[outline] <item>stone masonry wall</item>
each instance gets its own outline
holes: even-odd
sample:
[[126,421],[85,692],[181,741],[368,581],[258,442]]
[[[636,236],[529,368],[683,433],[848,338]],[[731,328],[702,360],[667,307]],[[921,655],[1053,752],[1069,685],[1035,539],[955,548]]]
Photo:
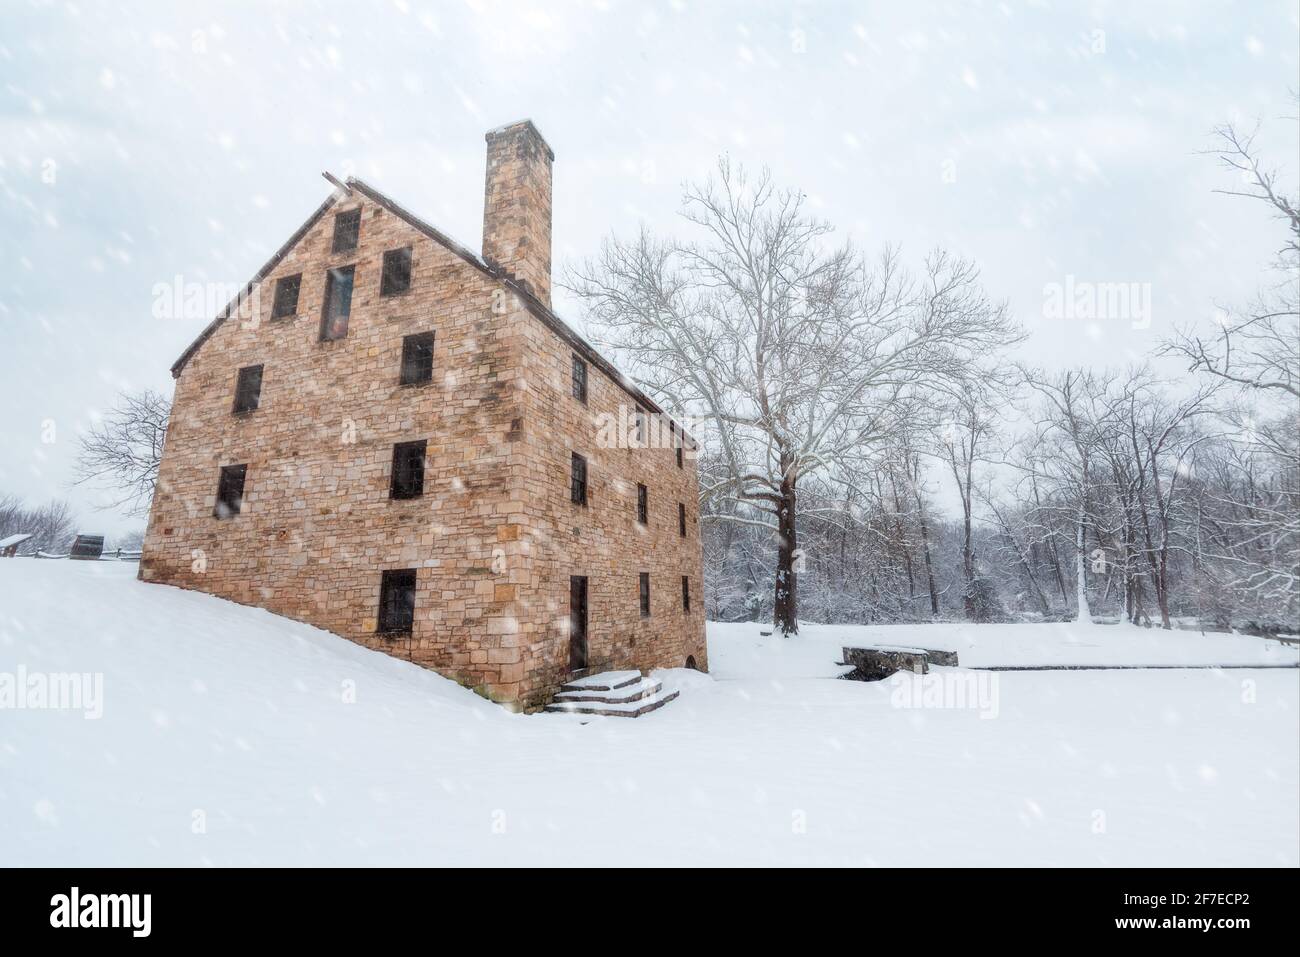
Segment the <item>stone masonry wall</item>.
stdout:
[[[192,587],[320,626],[373,648],[421,663],[510,701],[518,696],[522,653],[498,625],[514,611],[499,595],[492,560],[507,503],[512,339],[501,333],[513,319],[491,309],[497,283],[387,211],[352,197],[325,214],[264,282],[257,324],[227,320],[180,373],[141,565],[141,578]],[[417,567],[417,623],[411,640],[375,636],[381,569]],[[356,263],[348,336],[321,343],[319,330],[327,267]],[[428,439],[424,497],[391,501],[389,487],[393,443]],[[417,387],[398,385],[403,335],[434,330],[434,381]],[[248,463],[243,510],[231,520],[213,518],[220,465]],[[401,296],[378,296],[383,251],[413,246],[412,289]],[[231,414],[237,370],[264,363],[260,408],[250,414]],[[334,213],[359,205],[364,209],[358,250],[331,254]],[[275,278],[303,273],[297,318],[270,321]]]
[[[567,662],[568,581],[571,573],[590,576],[590,642],[593,667],[681,666],[689,653],[706,668],[695,468],[690,458],[679,471],[672,450],[599,449],[591,414],[633,403],[627,393],[592,366],[588,408],[569,397],[570,349],[495,280],[393,214],[354,193],[320,218],[262,284],[257,322],[226,321],[194,354],[177,379],[172,416],[141,562],[141,579],[194,588],[316,625],[369,647],[422,664],[511,705],[535,708],[553,691]],[[416,622],[410,639],[376,635],[381,569],[417,568]],[[356,264],[352,309],[346,339],[321,343],[319,333],[327,267]],[[388,498],[393,443],[428,440],[424,496],[404,502]],[[433,382],[416,386],[398,385],[403,335],[431,330],[436,333]],[[243,510],[231,520],[212,517],[221,465],[248,464]],[[414,249],[411,290],[393,298],[378,295],[383,251],[408,245]],[[264,364],[260,407],[250,414],[231,414],[238,369]],[[334,213],[360,205],[363,210],[359,249],[331,254]],[[569,501],[569,450],[585,453],[591,464],[591,506],[579,512]],[[303,274],[296,318],[269,320],[276,277]],[[636,572],[651,571],[653,616],[639,618]],[[636,524],[636,481],[650,487],[650,526]],[[691,575],[692,611],[681,611],[680,576]],[[688,506],[688,538],[678,538],[678,500]]]
[[[520,592],[519,599],[544,626],[544,640],[526,643],[526,682],[543,698],[562,682],[567,666],[569,576],[588,576],[588,637],[590,669],[683,667],[690,655],[699,669],[707,669],[697,468],[688,451],[679,469],[674,448],[610,447],[608,421],[634,421],[636,403],[628,393],[595,367],[589,365],[587,405],[572,396],[572,349],[531,314],[521,329],[526,389],[521,389],[524,447],[522,489],[512,493],[531,505],[520,517],[534,587]],[[588,505],[574,505],[570,495],[571,454],[577,452],[588,460]],[[639,572],[651,573],[651,615],[643,619],[639,604]],[[648,489],[648,523],[640,524],[637,515],[637,483]],[[688,613],[682,608],[681,576],[690,579],[691,606]],[[678,503],[686,505],[687,535],[679,535]]]

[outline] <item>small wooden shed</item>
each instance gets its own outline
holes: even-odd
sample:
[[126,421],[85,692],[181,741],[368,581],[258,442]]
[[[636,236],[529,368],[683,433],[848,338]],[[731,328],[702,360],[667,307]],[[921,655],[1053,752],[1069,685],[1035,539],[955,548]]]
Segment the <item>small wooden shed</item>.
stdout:
[[0,557],[16,557],[18,547],[33,537],[33,533],[20,533],[8,536],[0,540]]
[[102,556],[104,545],[104,536],[78,534],[73,544],[69,557],[75,560],[99,560]]

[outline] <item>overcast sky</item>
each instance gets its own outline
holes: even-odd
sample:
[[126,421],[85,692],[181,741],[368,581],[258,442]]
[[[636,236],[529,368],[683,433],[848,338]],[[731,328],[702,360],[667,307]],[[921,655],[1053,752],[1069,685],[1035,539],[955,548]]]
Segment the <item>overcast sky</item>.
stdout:
[[[56,3],[3,0],[0,63],[0,488],[36,500],[71,497],[85,529],[117,533],[144,521],[93,510],[95,495],[68,487],[76,435],[123,390],[172,390],[168,367],[211,317],[155,318],[154,288],[172,281],[241,284],[328,194],[321,170],[357,174],[474,249],[480,246],[485,130],[530,116],[555,150],[555,264],[591,254],[608,232],[677,231],[681,181],[703,176],[722,151],[808,193],[818,212],[866,250],[893,242],[913,264],[937,244],[977,259],[991,295],[1007,299],[1031,335],[1020,356],[1042,365],[1125,364],[1149,350],[1177,323],[1209,319],[1216,303],[1247,299],[1279,241],[1279,229],[1251,204],[1211,192],[1234,184],[1202,151],[1216,123],[1264,120],[1263,144],[1293,183],[1300,146],[1289,89],[1297,88],[1298,2],[908,3],[606,2],[575,4],[415,3]],[[1076,281],[1150,284],[1150,319],[1066,320],[1045,315],[1045,288]],[[581,328],[577,307],[560,292],[556,309]]]

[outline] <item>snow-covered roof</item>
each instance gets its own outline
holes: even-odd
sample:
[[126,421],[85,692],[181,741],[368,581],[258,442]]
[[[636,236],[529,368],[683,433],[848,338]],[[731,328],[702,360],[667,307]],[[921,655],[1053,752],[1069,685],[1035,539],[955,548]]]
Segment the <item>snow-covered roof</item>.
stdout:
[[0,549],[7,548],[19,544],[33,537],[33,533],[19,533],[0,539]]

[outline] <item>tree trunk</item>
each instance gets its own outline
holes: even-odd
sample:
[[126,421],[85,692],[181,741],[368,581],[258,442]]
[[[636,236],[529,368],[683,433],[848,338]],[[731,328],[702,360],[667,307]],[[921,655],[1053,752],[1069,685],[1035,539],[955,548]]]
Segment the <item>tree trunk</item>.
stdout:
[[1078,623],[1090,624],[1092,620],[1089,608],[1086,584],[1086,576],[1087,568],[1085,552],[1086,545],[1085,536],[1086,525],[1085,521],[1086,513],[1081,506],[1077,516],[1076,539],[1077,611],[1076,619]]
[[919,491],[916,497],[918,508],[919,527],[922,543],[932,616],[937,618],[939,614],[939,605],[936,585],[932,566],[931,553],[928,531],[928,525]]
[[1050,606],[1032,565],[1030,558],[1021,547],[1001,513],[994,507],[993,511],[999,522],[1008,541],[1016,554],[1017,559],[1025,573],[1030,584],[1041,614],[1046,618],[1050,615]]
[[903,508],[896,478],[891,470],[890,481],[893,497],[895,518],[894,525],[897,542],[902,551],[903,560],[908,584],[908,614],[914,614],[915,588],[913,559],[901,517]]
[[780,486],[780,501],[778,505],[778,550],[774,600],[774,630],[784,637],[796,636],[798,632],[797,609],[797,583],[795,565],[795,558],[797,550],[796,521],[796,497],[795,480],[787,474],[791,471],[787,467]]
[[970,504],[968,499],[964,499],[964,529],[962,558],[963,562],[964,593],[963,600],[965,617],[969,621],[975,621],[979,615],[975,602],[974,588],[975,572],[972,539],[971,516]]
[[1130,507],[1126,502],[1124,513],[1125,517],[1123,534],[1124,574],[1125,587],[1124,594],[1124,610],[1125,618],[1130,622],[1136,625],[1138,612],[1136,598],[1136,559],[1134,544],[1135,540]]
[[1050,565],[1060,593],[1062,602],[1068,607],[1069,597],[1059,556],[1054,540],[1047,543],[1045,547]]
[[1161,618],[1161,627],[1165,630],[1172,630],[1172,626],[1169,608],[1169,592],[1167,574],[1167,555],[1162,554],[1158,568],[1157,591],[1157,600]]

